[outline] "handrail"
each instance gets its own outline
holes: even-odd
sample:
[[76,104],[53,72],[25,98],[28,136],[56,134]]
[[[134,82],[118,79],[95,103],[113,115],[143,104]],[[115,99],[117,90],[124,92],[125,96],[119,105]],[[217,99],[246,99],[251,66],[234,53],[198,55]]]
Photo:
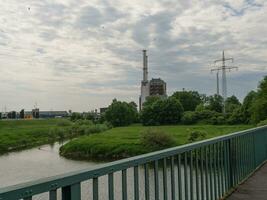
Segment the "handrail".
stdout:
[[91,179],[97,178],[101,176],[110,174],[119,171],[125,170],[129,168],[146,164],[151,162],[156,161],[177,155],[180,155],[184,153],[193,151],[208,146],[227,141],[250,134],[251,134],[265,130],[267,131],[267,125],[262,127],[254,128],[247,130],[241,131],[227,135],[217,137],[193,143],[158,151],[137,156],[116,161],[100,165],[96,167],[63,174],[47,178],[43,178],[38,180],[16,185],[3,188],[0,188],[0,200],[20,199],[29,196],[33,196],[42,193],[72,185]]

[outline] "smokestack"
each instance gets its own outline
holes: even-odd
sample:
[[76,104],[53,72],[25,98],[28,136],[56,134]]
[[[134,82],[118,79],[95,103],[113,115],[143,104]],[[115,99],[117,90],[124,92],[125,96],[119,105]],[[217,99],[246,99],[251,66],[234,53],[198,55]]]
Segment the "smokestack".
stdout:
[[144,82],[148,81],[148,63],[147,65],[148,61],[148,56],[146,54],[146,50],[143,50],[143,80]]

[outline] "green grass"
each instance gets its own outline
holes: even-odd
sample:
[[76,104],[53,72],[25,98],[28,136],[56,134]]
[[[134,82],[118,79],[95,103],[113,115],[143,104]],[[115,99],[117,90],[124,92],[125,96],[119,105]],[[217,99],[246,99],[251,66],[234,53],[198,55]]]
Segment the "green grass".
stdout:
[[[8,120],[4,121],[4,120],[0,121],[0,154],[12,151],[21,149],[28,148],[35,146],[52,142],[59,139],[60,137],[64,137],[64,133],[56,133],[56,131],[50,131],[59,127],[58,123],[63,119],[47,119],[45,120]],[[68,127],[63,127],[66,128]]]
[[134,126],[115,128],[112,129],[97,135],[83,136],[79,138],[73,140],[61,147],[60,151],[61,155],[74,159],[102,160],[111,160],[133,156],[149,152],[150,151],[141,144],[140,139],[144,130],[151,128],[162,130],[174,136],[176,141],[176,145],[180,145],[188,143],[188,139],[189,135],[192,131],[205,131],[207,134],[207,138],[210,138],[251,128],[253,126],[247,125],[236,125],[232,126],[226,125],[219,126],[211,125],[198,125],[186,126],[182,125],[170,126],[145,127],[140,125],[134,125]]

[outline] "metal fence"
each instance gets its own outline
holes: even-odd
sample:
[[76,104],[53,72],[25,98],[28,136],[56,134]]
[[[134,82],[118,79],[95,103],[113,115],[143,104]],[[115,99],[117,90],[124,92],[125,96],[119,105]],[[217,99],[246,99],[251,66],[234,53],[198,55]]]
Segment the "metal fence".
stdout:
[[[188,200],[210,200],[221,199],[233,188],[248,177],[252,173],[267,159],[267,126],[264,126],[219,137],[181,146],[146,154],[101,165],[93,169],[84,170],[43,179],[0,189],[0,200],[30,200],[39,194],[48,192],[48,200],[55,200],[59,199],[66,200],[82,200],[81,183],[92,179],[91,191],[89,199],[98,200],[102,190],[107,190],[107,196],[103,199],[120,199],[124,200],[129,199],[137,200],[141,199]],[[114,180],[114,174],[119,172],[120,179],[120,195],[116,189],[118,186]],[[99,179],[104,176],[107,176],[105,185],[99,184]],[[132,170],[132,177],[129,182],[129,171]],[[131,187],[133,195],[129,196],[129,187]],[[142,198],[140,194],[141,188],[144,192]],[[140,183],[140,178],[144,179],[144,182]]]

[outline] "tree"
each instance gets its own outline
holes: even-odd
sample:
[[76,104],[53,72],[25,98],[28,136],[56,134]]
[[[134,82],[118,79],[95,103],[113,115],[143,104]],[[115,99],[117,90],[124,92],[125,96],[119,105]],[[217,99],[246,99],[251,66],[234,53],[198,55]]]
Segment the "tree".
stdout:
[[243,101],[242,108],[242,112],[244,117],[244,121],[245,123],[249,123],[251,121],[252,105],[254,101],[255,101],[257,96],[257,92],[253,91],[250,91],[246,96]]
[[71,121],[76,121],[80,119],[83,119],[83,117],[81,113],[73,112],[71,115]]
[[208,101],[207,109],[211,110],[212,111],[219,112],[217,113],[222,113],[223,107],[223,100],[222,96],[216,94],[212,96],[209,96],[207,101]]
[[232,104],[241,105],[241,104],[236,96],[232,95],[232,96],[227,98],[225,102],[227,104]]
[[171,96],[177,99],[182,104],[184,111],[194,111],[197,106],[198,105],[202,102],[201,99],[201,95],[196,91],[177,91]]
[[156,96],[149,96],[145,99],[147,100],[143,103],[143,107],[145,107],[151,105],[155,102],[162,99],[160,98],[162,97]]
[[252,122],[257,123],[263,120],[267,119],[267,76],[265,76],[263,80],[260,83],[258,87],[257,95],[255,99],[255,101],[253,101],[251,109],[251,118]]
[[19,115],[21,119],[24,119],[25,115],[25,112],[23,108],[22,110],[21,110]]
[[183,112],[183,108],[181,104],[176,98],[170,97],[166,99],[160,99],[156,100],[152,103],[147,103],[145,104],[141,113],[141,119],[143,124],[146,125],[155,125],[174,124],[179,123]]
[[230,114],[233,113],[234,110],[240,107],[241,107],[241,103],[239,101],[236,96],[232,95],[232,96],[227,98],[225,102],[226,113]]
[[237,108],[233,110],[231,114],[227,120],[228,123],[231,124],[241,124],[245,123],[246,120],[245,119],[244,114],[242,110],[242,107],[241,106],[237,107]]
[[118,100],[114,99],[111,105],[110,105],[105,113],[105,119],[110,122],[113,126],[124,126],[129,125],[135,121],[136,119],[137,114],[137,110],[130,104],[126,102],[116,101]]
[[197,122],[197,113],[193,111],[188,111],[184,112],[181,120],[183,124],[190,125],[188,124],[193,124]]

